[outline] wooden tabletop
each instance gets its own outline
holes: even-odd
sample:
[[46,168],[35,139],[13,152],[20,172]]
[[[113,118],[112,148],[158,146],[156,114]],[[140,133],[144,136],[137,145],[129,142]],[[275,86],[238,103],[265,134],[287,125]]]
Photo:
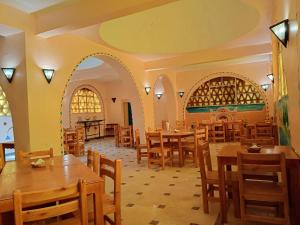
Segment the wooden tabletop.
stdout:
[[[284,152],[286,157],[286,159],[299,160],[299,156],[295,153],[291,147],[285,146],[275,146],[274,148],[272,147],[265,147],[261,149],[261,153],[268,154],[274,154]],[[247,152],[246,148],[245,146],[237,145],[232,145],[228,144],[230,145],[225,145],[219,152],[217,155],[217,157],[228,158],[236,158],[237,156],[237,152]]]
[[171,137],[175,138],[182,137],[186,137],[194,135],[194,132],[190,131],[181,131],[177,132],[171,131],[162,131],[162,136],[165,137]]
[[7,162],[0,176],[0,212],[8,211],[13,209],[12,200],[12,194],[14,190],[18,189],[22,191],[33,191],[44,190],[63,187],[63,186],[76,183],[81,178],[86,180],[88,185],[96,183],[103,182],[103,179],[98,176],[89,169],[88,167],[81,163],[79,159],[72,155],[66,155],[64,156],[57,156],[46,161],[46,166],[43,168],[32,168],[30,161],[24,160]]

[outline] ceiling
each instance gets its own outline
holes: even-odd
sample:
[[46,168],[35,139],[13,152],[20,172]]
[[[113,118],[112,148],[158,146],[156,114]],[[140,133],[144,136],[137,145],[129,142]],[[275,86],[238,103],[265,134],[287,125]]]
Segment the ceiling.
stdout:
[[[131,53],[148,54],[174,54],[198,51],[199,50],[215,47],[237,38],[254,29],[258,24],[260,17],[259,13],[254,7],[239,0],[228,0],[224,1],[216,0],[181,0],[119,18],[107,21],[101,24],[99,31],[100,37],[109,45],[114,47]],[[243,22],[239,21],[243,17]]]
[[27,13],[33,13],[59,4],[68,2],[72,2],[75,0],[0,0],[0,3],[2,3],[18,9]]

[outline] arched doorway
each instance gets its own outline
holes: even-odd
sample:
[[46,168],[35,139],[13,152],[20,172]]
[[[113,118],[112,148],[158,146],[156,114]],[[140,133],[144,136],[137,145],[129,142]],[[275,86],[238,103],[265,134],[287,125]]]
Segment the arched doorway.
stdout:
[[[106,55],[96,54],[84,58],[75,68],[65,89],[61,107],[62,128],[70,127],[75,125],[78,119],[85,120],[87,119],[86,115],[75,116],[70,113],[71,109],[71,97],[76,90],[80,90],[80,88],[87,88],[94,92],[98,96],[101,108],[101,112],[94,112],[94,115],[90,114],[88,119],[93,119],[95,118],[104,120],[104,124],[119,124],[122,126],[126,125],[124,114],[124,103],[130,103],[132,116],[132,120],[133,128],[139,128],[142,135],[144,132],[144,115],[140,97],[138,93],[136,85],[129,70],[119,60]],[[105,137],[105,129],[101,132]]]
[[13,123],[10,109],[8,101],[6,97],[6,95],[1,87],[0,88],[0,143],[6,143],[2,146],[4,147],[3,152],[3,160],[8,161],[15,160],[15,150],[14,148],[7,147],[7,148],[4,146],[10,146],[12,147],[14,142]]
[[[177,115],[176,98],[175,100],[174,90],[170,81],[167,77],[162,75],[163,76],[159,76],[155,83],[154,88],[154,111],[155,127],[157,128],[162,126],[162,121],[167,121],[170,123],[171,127],[175,127],[175,123]],[[157,96],[161,93],[161,97]]]

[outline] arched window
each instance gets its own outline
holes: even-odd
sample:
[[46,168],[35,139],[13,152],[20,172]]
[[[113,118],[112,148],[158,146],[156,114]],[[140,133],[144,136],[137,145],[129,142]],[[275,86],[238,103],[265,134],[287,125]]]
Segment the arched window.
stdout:
[[214,107],[248,105],[250,109],[255,105],[264,105],[264,101],[261,95],[258,90],[254,85],[247,81],[236,77],[222,76],[207,81],[199,86],[193,93],[189,99],[187,106],[187,111],[193,111],[193,108],[201,108]]
[[102,110],[99,99],[96,93],[91,90],[87,88],[81,88],[73,95],[71,103],[71,112],[74,113],[97,113],[102,111]]

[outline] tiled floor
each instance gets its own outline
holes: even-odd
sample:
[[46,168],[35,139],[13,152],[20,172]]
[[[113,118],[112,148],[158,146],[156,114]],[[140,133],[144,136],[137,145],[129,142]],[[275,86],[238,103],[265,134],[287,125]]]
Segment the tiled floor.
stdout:
[[[199,168],[195,168],[192,163],[188,163],[182,168],[176,166],[172,167],[167,167],[163,170],[156,168],[148,169],[146,159],[142,160],[141,164],[137,164],[136,159],[136,153],[134,149],[126,148],[116,148],[114,145],[114,140],[108,138],[95,141],[91,141],[86,144],[86,149],[91,148],[96,149],[109,158],[114,159],[122,159],[122,225],[144,225],[148,224],[169,225],[214,225],[217,219],[219,208],[219,203],[210,203],[210,214],[203,214],[201,194],[201,186]],[[212,159],[215,159],[216,152],[222,147],[222,144],[211,144]],[[229,224],[239,224],[239,220],[232,218],[232,212],[229,212]],[[213,160],[213,164],[216,165],[215,160]],[[107,185],[108,190],[110,185]]]

